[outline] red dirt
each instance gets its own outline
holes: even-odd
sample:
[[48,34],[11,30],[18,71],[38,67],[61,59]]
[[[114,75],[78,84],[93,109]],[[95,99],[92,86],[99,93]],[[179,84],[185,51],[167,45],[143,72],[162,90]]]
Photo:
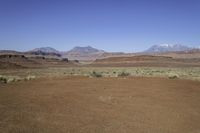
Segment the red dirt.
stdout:
[[77,66],[77,63],[74,61],[67,61],[59,59],[52,58],[38,57],[27,57],[23,55],[16,55],[7,54],[3,55],[0,55],[0,69],[10,69],[27,68],[37,68],[54,67],[73,67]]
[[0,131],[4,133],[87,133],[157,133],[200,133],[200,124],[200,82],[184,80],[172,80],[161,78],[95,78],[73,77],[69,77],[67,78],[53,78],[39,79],[32,81],[7,84],[0,84]]
[[200,65],[200,60],[199,58],[195,59],[176,59],[171,57],[163,56],[159,56],[143,55],[139,55],[141,56],[123,57],[114,57],[102,59],[99,59],[92,63],[91,66],[95,66],[116,67],[140,67],[138,66],[147,67],[199,67]]

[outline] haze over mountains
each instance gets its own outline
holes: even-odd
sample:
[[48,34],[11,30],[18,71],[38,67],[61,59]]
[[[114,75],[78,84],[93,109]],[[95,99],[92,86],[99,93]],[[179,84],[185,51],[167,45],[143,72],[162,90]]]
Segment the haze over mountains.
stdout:
[[94,60],[98,58],[104,53],[105,53],[105,51],[94,48],[90,46],[85,46],[87,47],[75,47],[72,49],[68,51],[63,53],[62,56],[71,60]]
[[182,51],[190,50],[194,48],[192,48],[184,45],[177,44],[173,45],[167,44],[163,44],[159,45],[154,45],[144,52],[151,53],[159,52],[157,53],[167,52]]
[[39,48],[36,48],[30,51],[31,52],[38,52],[51,53],[61,53],[59,51],[53,48],[49,47],[43,47]]
[[162,66],[163,67],[185,67],[190,66],[199,67],[200,57],[200,49],[196,48],[196,49],[182,45],[168,45],[155,45],[151,47],[143,52],[135,53],[111,52],[105,52],[107,51],[97,49],[90,46],[82,47],[75,47],[70,50],[65,52],[56,50],[56,49],[49,47],[44,47],[38,48],[25,52],[20,52],[9,50],[0,50],[0,68],[36,68],[53,67],[74,66],[85,65],[87,64],[91,66],[106,66],[104,67],[111,66],[141,66],[158,67]]
[[[0,53],[0,54],[4,54],[6,53],[11,54],[9,53],[17,54],[21,54],[19,53],[30,55],[40,56],[45,56],[61,58],[67,58],[70,60],[92,60],[104,58],[108,57],[125,56],[131,56],[139,54],[161,54],[169,52],[188,52],[192,50],[196,49],[188,46],[177,44],[173,45],[167,44],[162,44],[160,45],[154,45],[148,49],[142,52],[136,53],[132,53],[114,52],[105,52],[107,51],[97,49],[90,46],[82,47],[77,46],[70,50],[65,52],[66,51],[59,51],[55,49],[50,47],[46,47],[36,48],[32,50],[25,52],[21,52],[5,50],[1,50]],[[199,51],[197,47],[195,52]]]

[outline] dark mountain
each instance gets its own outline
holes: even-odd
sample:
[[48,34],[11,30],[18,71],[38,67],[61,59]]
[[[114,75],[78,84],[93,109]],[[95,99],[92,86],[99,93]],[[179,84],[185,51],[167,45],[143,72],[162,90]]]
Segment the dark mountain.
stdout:
[[42,48],[37,48],[27,52],[24,53],[27,54],[39,56],[49,56],[53,57],[53,56],[57,57],[61,57],[61,53],[55,49],[50,47],[40,47]]
[[70,54],[79,53],[84,54],[88,54],[100,52],[104,52],[105,51],[94,48],[90,46],[85,47],[81,47],[77,46],[79,47],[75,47],[71,50],[66,53]]
[[53,48],[49,47],[43,47],[39,48],[36,48],[28,52],[35,52],[48,53],[60,53],[60,52]]
[[94,48],[90,46],[82,47],[75,47],[72,49],[66,52],[61,52],[53,48],[49,47],[43,47],[34,49],[30,51],[25,52],[21,52],[9,50],[0,50],[0,55],[23,55],[27,57],[36,57],[53,58],[60,59],[65,58],[71,60],[93,60],[106,58],[111,57],[125,57],[137,55],[142,55],[146,54],[151,55],[173,55],[173,57],[177,57],[182,56],[185,58],[186,57],[185,54],[189,55],[190,53],[191,57],[193,57],[197,56],[197,53],[199,56],[199,52],[200,50],[198,48],[194,49],[191,47],[186,46],[178,44],[174,45],[164,44],[160,45],[154,45],[147,50],[143,52],[135,53],[112,52],[108,52]]
[[63,54],[62,57],[69,58],[67,59],[74,60],[94,60],[98,58],[104,53],[105,53],[105,51],[94,48],[90,46],[86,46],[88,47],[75,47],[71,50]]

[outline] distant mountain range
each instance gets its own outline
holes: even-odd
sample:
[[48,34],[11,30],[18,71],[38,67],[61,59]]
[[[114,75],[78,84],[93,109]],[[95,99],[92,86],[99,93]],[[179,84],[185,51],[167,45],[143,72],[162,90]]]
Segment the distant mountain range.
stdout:
[[105,51],[94,48],[90,46],[82,47],[78,47],[80,46],[76,47],[75,47],[71,50],[66,53],[70,54],[79,53],[86,54],[97,53],[101,52],[100,53],[106,52]]
[[53,48],[49,47],[40,47],[42,48],[37,48],[30,51],[29,51],[23,53],[27,55],[42,56],[48,56],[52,58],[53,57],[61,58],[62,56],[60,52]]
[[50,53],[60,53],[60,52],[53,48],[49,47],[43,47],[39,48],[36,48],[30,51],[31,52],[37,52]]
[[183,45],[178,44],[172,45],[166,44],[163,44],[159,45],[154,45],[147,50],[143,52],[150,53],[158,53],[169,52],[180,51],[184,51],[193,49],[193,48]]
[[62,56],[71,60],[94,60],[98,58],[104,53],[105,53],[105,51],[94,48],[90,46],[85,46],[87,47],[75,47],[72,49],[68,51],[63,53]]
[[[154,45],[148,49],[142,52],[138,53],[132,53],[114,52],[105,52],[107,51],[97,49],[90,46],[82,47],[75,47],[72,49],[68,51],[64,52],[62,52],[50,47],[44,47],[38,48],[25,52],[20,52],[8,50],[0,50],[0,54],[6,54],[4,53],[11,54],[24,54],[28,56],[44,56],[52,58],[67,58],[70,60],[93,60],[110,57],[123,56],[131,56],[141,54],[152,54],[157,53],[162,54],[160,53],[175,52],[180,52],[181,51],[189,53],[189,51],[193,50],[194,48],[183,45],[178,44],[172,45],[166,44],[163,44],[159,45]],[[195,50],[198,51],[200,50]]]

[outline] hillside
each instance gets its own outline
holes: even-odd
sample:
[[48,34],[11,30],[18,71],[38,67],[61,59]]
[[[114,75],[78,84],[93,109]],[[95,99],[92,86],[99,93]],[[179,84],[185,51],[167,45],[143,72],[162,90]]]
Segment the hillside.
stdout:
[[98,59],[91,64],[91,66],[97,66],[110,67],[108,66],[117,67],[200,67],[200,58],[198,59],[176,59],[171,57],[163,56],[142,55],[141,55],[137,56],[123,57],[114,57],[102,59]]
[[50,67],[58,67],[77,66],[78,64],[78,62],[74,61],[70,61],[67,59],[57,59],[53,58],[37,57],[27,57],[24,55],[23,55],[5,54],[4,55],[0,55],[0,69],[13,68],[11,69],[20,68],[33,68]]
[[86,46],[88,47],[75,47],[71,50],[63,54],[62,57],[65,57],[69,59],[70,60],[94,60],[100,57],[104,52],[105,51],[94,48],[90,46]]
[[200,49],[190,49],[192,50],[181,51],[171,52],[167,52],[156,54],[158,55],[165,56],[169,56],[175,58],[187,59],[191,59],[200,58]]
[[192,49],[192,48],[189,47],[184,45],[178,44],[173,45],[167,44],[163,44],[159,45],[154,45],[150,47],[150,48],[143,52],[146,53],[160,53],[167,52],[180,51],[184,51]]

